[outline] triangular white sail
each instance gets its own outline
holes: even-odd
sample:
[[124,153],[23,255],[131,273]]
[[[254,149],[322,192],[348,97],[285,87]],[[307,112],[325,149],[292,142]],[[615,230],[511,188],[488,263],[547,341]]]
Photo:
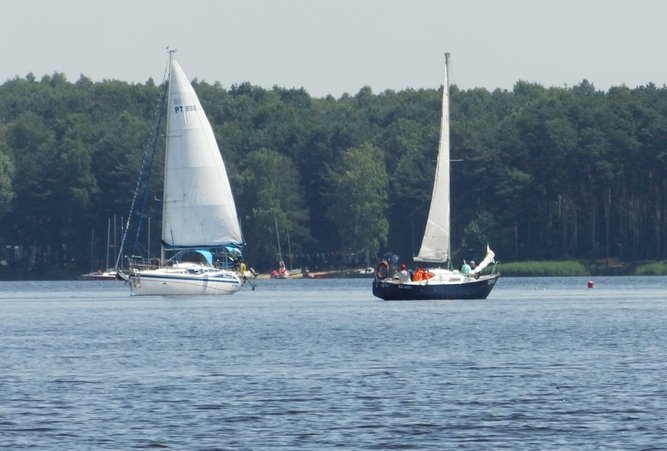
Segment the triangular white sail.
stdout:
[[170,248],[212,247],[227,245],[242,246],[243,239],[232,194],[225,167],[210,124],[194,90],[178,63],[172,59],[170,70],[167,128],[167,145],[165,161],[162,240],[164,245]]
[[450,257],[450,153],[449,118],[449,97],[448,64],[449,54],[445,54],[446,65],[443,88],[441,122],[441,131],[434,183],[428,218],[420,250],[414,261],[440,263],[447,261]]

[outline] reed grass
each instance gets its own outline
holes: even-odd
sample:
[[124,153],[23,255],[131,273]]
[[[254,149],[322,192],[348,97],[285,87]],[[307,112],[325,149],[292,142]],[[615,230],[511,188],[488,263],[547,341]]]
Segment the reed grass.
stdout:
[[655,262],[643,264],[637,266],[634,271],[634,275],[644,275],[642,276],[651,275],[667,275],[667,262],[663,261],[661,262]]
[[524,262],[516,262],[502,263],[499,267],[499,272],[504,276],[516,277],[529,276],[586,276],[590,274],[587,269],[582,263],[575,261],[526,261]]

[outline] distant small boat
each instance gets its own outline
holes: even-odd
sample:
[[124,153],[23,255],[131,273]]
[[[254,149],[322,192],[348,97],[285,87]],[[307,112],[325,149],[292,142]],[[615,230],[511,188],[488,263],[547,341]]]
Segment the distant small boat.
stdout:
[[316,271],[312,272],[307,269],[303,270],[302,277],[308,279],[322,279],[341,278],[345,279],[352,278],[364,278],[373,277],[374,273],[374,268],[363,268],[361,269],[344,269],[320,271]]
[[113,269],[109,269],[105,271],[99,270],[95,272],[86,273],[79,276],[79,280],[120,280],[117,276],[117,271]]
[[300,278],[303,276],[303,272],[301,268],[295,269],[286,269],[284,262],[281,260],[279,263],[279,268],[272,270],[270,274],[270,278],[275,279],[281,279]]
[[333,272],[329,271],[321,271],[311,272],[308,270],[304,270],[303,274],[303,278],[310,279],[325,279],[332,278],[332,276]]
[[[109,218],[108,222],[107,233],[107,244],[106,265],[107,269],[103,272],[100,268],[96,271],[80,275],[78,280],[119,280],[117,271],[109,266],[109,255],[111,244],[111,240],[110,236],[111,232],[111,221]],[[94,239],[91,239],[91,260],[93,260],[92,255],[92,251],[94,243]],[[114,227],[115,225],[115,216],[114,218]]]
[[271,271],[270,278],[275,279],[281,279],[300,278],[303,276],[301,267],[296,269],[291,268],[291,252],[289,234],[287,235],[289,252],[290,269],[287,269],[282,256],[281,241],[277,219],[274,215],[278,254],[278,268]]
[[368,268],[364,268],[357,270],[357,271],[360,276],[366,276],[373,277],[375,271],[374,268],[370,267],[366,267]]

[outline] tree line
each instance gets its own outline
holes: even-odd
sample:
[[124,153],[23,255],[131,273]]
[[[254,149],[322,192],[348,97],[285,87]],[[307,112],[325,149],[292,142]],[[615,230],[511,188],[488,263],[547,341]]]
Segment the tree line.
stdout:
[[[462,89],[451,87],[452,207],[452,242],[456,259],[481,257],[488,242],[503,261],[567,259],[608,260],[662,260],[667,255],[667,88],[651,84],[633,89],[621,85],[602,92],[586,81],[572,87],[549,88],[519,80],[512,90]],[[212,124],[225,161],[247,245],[244,255],[249,263],[263,272],[277,265],[279,236],[284,260],[296,267],[324,268],[333,266],[373,264],[379,256],[390,251],[407,260],[417,252],[427,216],[439,136],[441,89],[410,89],[375,93],[367,86],[350,96],[314,98],[303,89],[263,88],[244,83],[225,88],[217,83],[194,80],[193,85]],[[140,168],[147,152],[161,86],[151,79],[139,85],[113,80],[94,82],[84,76],[72,84],[59,72],[37,80],[32,74],[6,81],[0,88],[0,271],[35,274],[52,268],[81,271],[104,266],[110,217],[114,219],[114,253],[128,213]],[[152,190],[142,214],[152,219],[138,238],[144,253],[159,254],[162,155],[158,153],[151,167]]]

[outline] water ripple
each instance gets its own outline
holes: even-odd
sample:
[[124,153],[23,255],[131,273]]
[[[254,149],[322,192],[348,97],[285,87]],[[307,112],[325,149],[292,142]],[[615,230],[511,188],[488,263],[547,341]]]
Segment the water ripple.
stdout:
[[519,281],[503,279],[486,302],[383,303],[370,298],[368,281],[281,281],[224,299],[129,299],[123,287],[86,289],[86,284],[30,284],[23,293],[19,284],[1,291],[0,306],[3,370],[0,374],[0,448],[5,449],[247,449],[491,449],[667,449],[667,428],[663,419],[667,404],[665,384],[667,343],[658,338],[667,327],[666,279],[628,280],[626,289],[618,280],[598,280],[595,292],[569,286],[582,282],[577,279]]

